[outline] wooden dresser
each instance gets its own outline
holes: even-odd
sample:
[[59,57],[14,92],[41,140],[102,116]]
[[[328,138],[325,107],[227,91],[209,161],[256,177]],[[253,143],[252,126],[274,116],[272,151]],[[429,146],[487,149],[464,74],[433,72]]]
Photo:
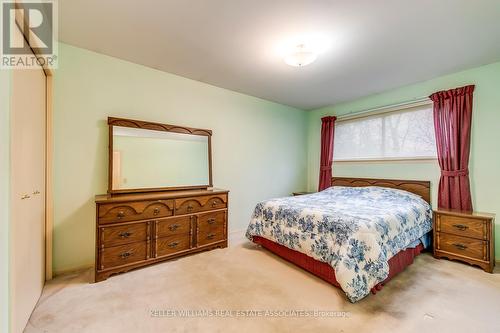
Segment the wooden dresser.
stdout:
[[185,255],[205,250],[227,247],[228,199],[228,190],[210,189],[208,190],[192,190],[153,192],[140,194],[100,195],[96,196],[96,237],[95,282],[107,279],[110,275]]
[[462,261],[480,267],[486,271],[492,273],[495,263],[494,242],[494,214],[470,212],[464,212],[449,210],[434,210],[434,256],[437,258],[445,258]]

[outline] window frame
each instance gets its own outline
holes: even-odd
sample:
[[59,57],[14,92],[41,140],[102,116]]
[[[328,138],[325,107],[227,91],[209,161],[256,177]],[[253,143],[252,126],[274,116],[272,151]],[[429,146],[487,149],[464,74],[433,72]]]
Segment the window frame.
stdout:
[[[433,103],[430,99],[425,98],[418,101],[397,104],[390,106],[386,106],[363,111],[350,113],[337,117],[336,125],[339,123],[361,119],[372,118],[390,114],[409,112],[412,108],[416,111],[425,107],[432,107]],[[424,162],[437,161],[438,157],[437,156],[423,156],[405,157],[389,156],[385,157],[347,158],[335,159],[335,150],[334,148],[332,163],[376,163],[399,162]]]

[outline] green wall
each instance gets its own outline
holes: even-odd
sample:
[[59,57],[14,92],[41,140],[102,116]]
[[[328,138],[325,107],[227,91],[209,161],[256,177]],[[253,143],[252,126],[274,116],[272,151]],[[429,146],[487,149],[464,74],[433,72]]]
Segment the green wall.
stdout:
[[0,70],[0,332],[9,332],[10,315],[9,304],[10,300],[9,293],[9,235],[10,231],[9,227],[10,215],[10,100],[11,74],[11,70]]
[[[315,190],[318,184],[321,117],[325,115],[340,115],[351,112],[407,101],[429,95],[436,91],[453,88],[469,84],[476,84],[474,96],[472,137],[470,163],[470,173],[472,197],[475,210],[496,213],[498,216],[496,224],[496,257],[500,259],[500,192],[498,188],[500,184],[500,155],[499,151],[500,137],[500,62],[448,75],[424,82],[407,86],[340,104],[311,111],[309,115],[308,136],[308,184],[309,190]],[[436,190],[440,173],[436,161],[419,162],[390,162],[378,163],[372,162],[350,163],[334,163],[334,175],[342,176],[392,178],[431,180],[433,203],[436,204]]]
[[107,132],[106,117],[112,116],[139,119],[209,129],[213,129],[213,177],[215,186],[230,189],[229,232],[245,229],[256,202],[272,197],[288,195],[291,191],[305,188],[307,168],[307,112],[227,90],[64,44],[59,44],[59,68],[55,71],[54,105],[54,268],[56,272],[92,265],[94,261],[95,214],[94,195],[107,192]]

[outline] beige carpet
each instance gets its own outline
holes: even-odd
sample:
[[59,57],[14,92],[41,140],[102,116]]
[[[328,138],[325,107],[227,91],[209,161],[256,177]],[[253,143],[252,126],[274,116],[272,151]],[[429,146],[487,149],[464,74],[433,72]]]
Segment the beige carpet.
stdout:
[[[25,331],[28,332],[287,332],[500,332],[500,274],[490,274],[463,264],[435,259],[427,254],[420,255],[413,265],[394,279],[377,295],[371,295],[356,304],[349,303],[341,291],[255,245],[241,239],[228,248],[199,254],[113,277],[101,283],[91,284],[92,271],[59,277],[48,283]],[[191,310],[190,317],[179,317],[182,310]],[[197,313],[193,310],[206,310]]]

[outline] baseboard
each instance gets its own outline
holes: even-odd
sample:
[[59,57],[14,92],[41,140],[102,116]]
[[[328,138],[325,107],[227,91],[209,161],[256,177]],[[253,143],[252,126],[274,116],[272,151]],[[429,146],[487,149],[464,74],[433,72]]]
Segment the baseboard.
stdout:
[[231,230],[228,234],[228,240],[230,244],[233,244],[238,243],[244,240],[245,238],[246,228],[244,229]]
[[244,235],[246,232],[246,228],[241,228],[243,229],[232,230],[228,233],[228,237],[229,236],[236,234],[239,234]]
[[94,265],[93,263],[91,264],[87,264],[79,266],[73,268],[57,270],[53,271],[53,277],[57,277],[57,276],[73,274],[78,273],[85,270],[94,269]]

